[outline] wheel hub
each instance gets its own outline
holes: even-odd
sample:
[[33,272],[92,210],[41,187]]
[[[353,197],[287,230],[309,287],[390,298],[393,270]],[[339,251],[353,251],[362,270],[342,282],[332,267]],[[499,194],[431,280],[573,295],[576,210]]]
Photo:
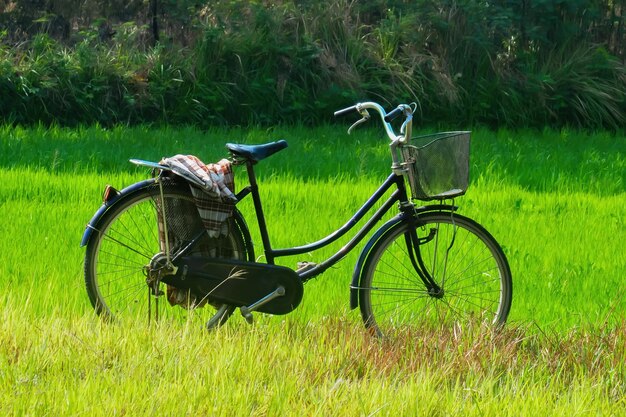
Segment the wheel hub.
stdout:
[[178,269],[168,262],[168,259],[165,253],[161,252],[153,256],[148,265],[144,266],[144,273],[146,277],[146,284],[151,290],[152,294],[157,296],[164,295],[162,291],[158,290],[159,284],[163,276],[175,274]]
[[444,297],[445,292],[443,288],[439,287],[435,288],[429,288],[428,293],[428,295],[434,298],[440,299]]

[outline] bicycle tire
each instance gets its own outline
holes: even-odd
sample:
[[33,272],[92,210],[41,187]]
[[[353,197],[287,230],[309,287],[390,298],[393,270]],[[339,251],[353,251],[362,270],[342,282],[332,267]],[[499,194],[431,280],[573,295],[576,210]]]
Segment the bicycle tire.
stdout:
[[[114,321],[150,317],[151,303],[155,304],[155,316],[162,318],[169,317],[181,319],[193,316],[205,321],[208,329],[220,326],[230,317],[235,307],[223,304],[210,307],[194,308],[190,297],[186,308],[170,304],[167,300],[157,302],[146,282],[144,269],[155,255],[161,252],[162,241],[159,237],[158,219],[160,207],[175,207],[185,214],[176,223],[168,226],[170,247],[175,251],[175,245],[182,247],[182,243],[197,235],[204,228],[196,209],[188,184],[166,179],[163,183],[163,198],[167,204],[160,204],[161,196],[157,182],[121,197],[103,216],[95,226],[95,231],[87,245],[84,264],[85,282],[89,299],[97,314],[107,320]],[[204,255],[232,259],[251,260],[254,256],[247,227],[240,213],[236,209],[227,224],[228,232],[226,236],[212,239],[207,234],[192,250],[191,255]],[[169,289],[161,282],[157,294],[166,294]]]
[[[465,326],[475,321],[486,322],[499,326],[504,324],[510,311],[512,296],[512,280],[509,264],[499,244],[480,224],[466,217],[448,212],[430,212],[419,215],[413,226],[408,221],[401,221],[393,226],[378,239],[367,256],[359,286],[359,302],[362,318],[367,328],[374,334],[380,336],[390,336],[428,326],[435,328],[450,326]],[[419,250],[427,270],[443,291],[437,295],[430,293],[416,271],[410,258],[405,237],[412,227],[420,240]]]

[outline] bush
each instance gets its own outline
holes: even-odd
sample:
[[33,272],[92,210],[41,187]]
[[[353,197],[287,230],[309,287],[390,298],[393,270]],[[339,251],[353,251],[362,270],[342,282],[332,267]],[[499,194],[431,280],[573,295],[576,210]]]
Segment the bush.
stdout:
[[[418,102],[419,120],[424,124],[511,126],[570,126],[619,129],[625,123],[626,81],[623,53],[624,35],[606,22],[623,22],[620,2],[537,0],[532,2],[451,0],[444,1],[424,0],[384,0],[321,2],[316,0],[280,1],[269,4],[248,0],[232,0],[207,4],[202,2],[162,3],[165,35],[157,46],[150,46],[150,26],[132,22],[116,23],[92,20],[90,26],[60,40],[43,31],[26,42],[11,43],[6,36],[0,51],[0,116],[6,121],[24,123],[92,124],[143,123],[194,124],[204,127],[217,124],[317,123],[331,121],[332,111],[361,100],[376,100],[391,108],[400,102]],[[141,10],[140,4],[133,3],[133,10]],[[71,21],[57,18],[42,21]],[[183,31],[175,22],[187,25]]]

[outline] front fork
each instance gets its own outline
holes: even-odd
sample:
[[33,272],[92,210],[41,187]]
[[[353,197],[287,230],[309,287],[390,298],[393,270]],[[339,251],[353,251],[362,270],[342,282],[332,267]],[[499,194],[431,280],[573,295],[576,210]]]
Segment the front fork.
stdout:
[[[433,272],[437,262],[437,248],[439,244],[438,227],[433,227],[428,231],[428,235],[420,238],[416,231],[419,226],[419,214],[415,212],[409,213],[405,211],[405,213],[409,219],[409,231],[405,233],[405,241],[412,266],[426,288],[430,296],[436,298],[443,298],[448,254],[453,246],[456,235],[456,228],[454,228],[454,233],[444,254],[443,264],[444,270],[440,271],[441,279],[441,285],[436,282],[431,272],[425,265],[420,248],[434,240],[433,263],[432,268]],[[454,220],[453,218],[456,207],[452,204],[450,212],[451,219],[454,226]]]
[[429,295],[435,298],[442,298],[444,294],[443,288],[437,284],[425,265],[421,255],[420,246],[433,240],[438,232],[438,230],[434,228],[430,230],[428,236],[421,238],[418,237],[414,227],[411,227],[409,232],[405,233],[405,242],[407,246],[407,251],[413,267],[427,289]]

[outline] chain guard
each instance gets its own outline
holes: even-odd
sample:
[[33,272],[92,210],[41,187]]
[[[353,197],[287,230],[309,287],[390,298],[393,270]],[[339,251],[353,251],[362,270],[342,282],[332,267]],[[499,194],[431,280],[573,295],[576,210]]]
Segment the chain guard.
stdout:
[[285,267],[260,263],[194,256],[179,258],[174,264],[178,269],[176,274],[163,276],[160,281],[182,290],[189,290],[198,299],[207,301],[212,304],[226,304],[238,307],[251,305],[274,291],[280,286],[285,287],[285,294],[259,307],[257,311],[278,315],[286,314],[292,311],[300,304],[303,294],[303,283],[295,271]]

